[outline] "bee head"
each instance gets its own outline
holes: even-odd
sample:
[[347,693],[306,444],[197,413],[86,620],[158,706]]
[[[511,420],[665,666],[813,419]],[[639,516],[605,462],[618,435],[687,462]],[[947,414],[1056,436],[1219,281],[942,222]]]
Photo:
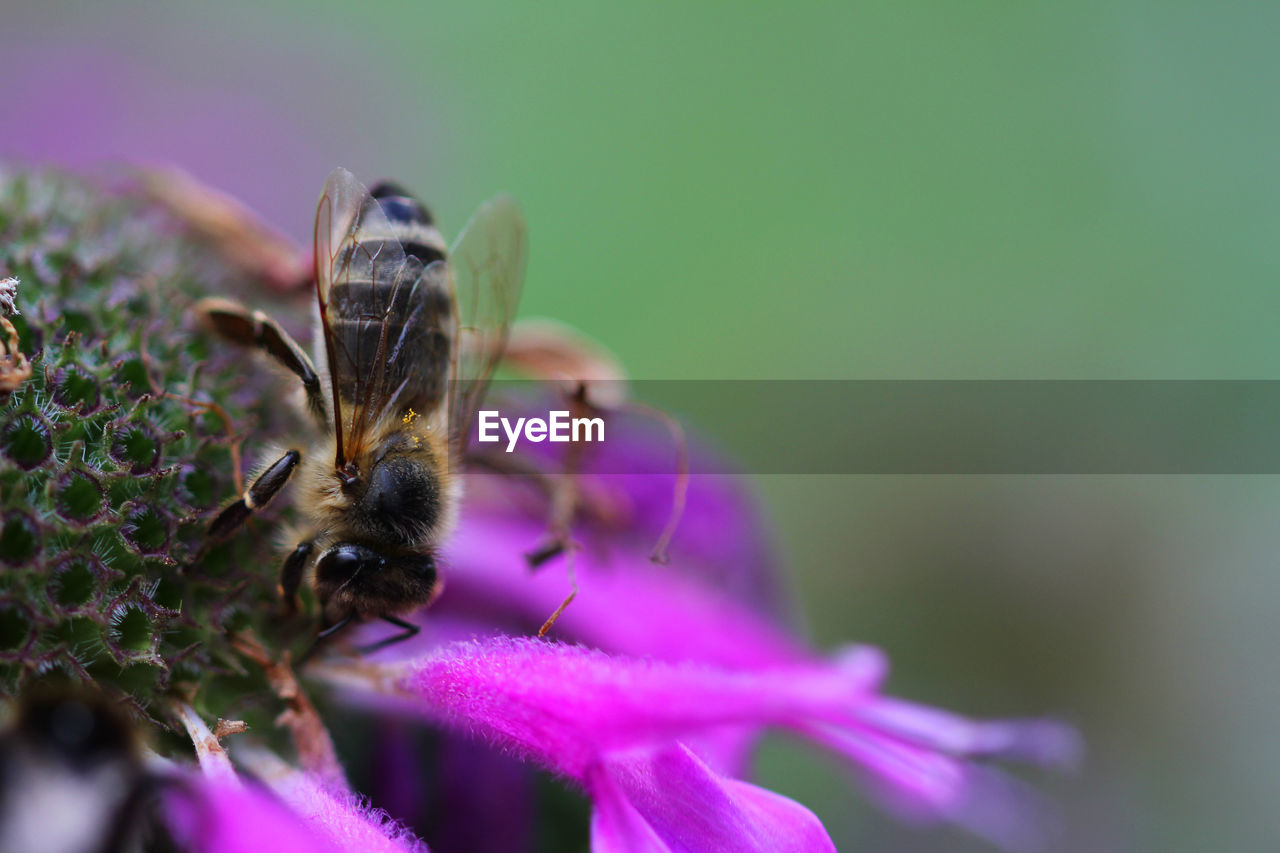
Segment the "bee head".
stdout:
[[397,611],[429,602],[438,590],[436,563],[433,553],[388,554],[363,544],[348,541],[334,544],[321,555],[316,564],[315,575],[317,593],[326,607],[333,605],[335,619],[353,610],[378,614]]
[[369,547],[355,543],[343,542],[332,546],[321,556],[316,565],[317,580],[340,583],[344,583],[360,574],[377,572],[385,567],[386,557]]

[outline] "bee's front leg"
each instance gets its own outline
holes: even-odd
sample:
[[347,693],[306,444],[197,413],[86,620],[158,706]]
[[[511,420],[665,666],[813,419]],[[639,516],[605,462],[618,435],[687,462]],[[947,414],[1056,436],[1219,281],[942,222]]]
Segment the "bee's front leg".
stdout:
[[300,542],[284,561],[281,568],[279,583],[279,591],[288,617],[298,612],[299,607],[297,593],[302,581],[305,567],[308,559],[314,550],[315,542],[311,540]]
[[323,642],[338,633],[354,621],[355,613],[348,613],[337,621],[322,628],[308,648],[298,660],[296,665],[300,668],[306,664],[315,654]]
[[381,640],[358,648],[358,653],[365,655],[370,654],[416,636],[421,630],[420,626],[408,622],[392,615],[382,615],[381,619],[386,622],[402,629],[400,633],[394,634]]
[[265,470],[244,493],[241,498],[224,509],[212,522],[208,530],[208,538],[213,541],[224,539],[240,527],[253,512],[267,505],[270,501],[286,484],[301,458],[301,454],[296,450],[289,450]]

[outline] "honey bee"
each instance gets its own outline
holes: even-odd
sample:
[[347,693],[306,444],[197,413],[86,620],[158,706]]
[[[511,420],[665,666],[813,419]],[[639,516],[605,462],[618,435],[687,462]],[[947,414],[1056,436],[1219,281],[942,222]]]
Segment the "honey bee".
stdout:
[[125,713],[102,697],[93,694],[46,690],[22,697],[16,708],[16,717],[0,734],[0,849],[8,853],[108,853],[138,849],[144,807],[156,785],[145,768],[140,748]]
[[315,292],[314,362],[274,319],[221,297],[203,300],[197,308],[209,326],[227,339],[263,350],[301,380],[308,409],[322,436],[305,452],[291,448],[265,468],[239,498],[216,517],[208,530],[212,540],[227,537],[298,475],[298,505],[309,531],[284,560],[280,573],[280,593],[292,609],[304,578],[309,576],[322,611],[317,643],[354,621],[381,619],[402,629],[365,651],[409,638],[420,629],[400,616],[432,601],[441,589],[436,550],[455,524],[462,487],[458,476],[472,416],[504,346],[518,299],[526,258],[526,225],[514,201],[500,196],[479,209],[449,252],[426,207],[398,186],[382,182],[369,191],[341,167],[328,176],[317,210],[314,236]]

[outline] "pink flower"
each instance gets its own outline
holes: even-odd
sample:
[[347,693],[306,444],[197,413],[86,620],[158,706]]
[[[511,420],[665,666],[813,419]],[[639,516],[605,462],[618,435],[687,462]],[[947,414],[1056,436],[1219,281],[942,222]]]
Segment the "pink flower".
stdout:
[[[495,632],[528,636],[559,603],[568,586],[564,572],[550,567],[531,574],[522,555],[541,535],[540,519],[521,510],[509,484],[483,483],[447,553],[450,583],[418,639],[381,653],[382,665],[350,664],[329,667],[328,675],[360,689],[354,700],[377,707],[399,706],[572,779],[594,802],[593,839],[605,849],[647,848],[641,840],[651,831],[676,850],[683,832],[698,835],[698,848],[780,849],[777,839],[756,845],[757,829],[743,815],[756,815],[763,793],[745,783],[751,750],[766,728],[786,729],[842,755],[881,805],[916,822],[951,821],[1010,849],[1034,848],[1049,824],[1047,807],[1031,790],[983,761],[1001,758],[1067,768],[1078,759],[1080,741],[1071,727],[1047,720],[980,722],[883,695],[887,661],[877,650],[856,646],[822,660],[769,611],[785,610],[769,580],[768,540],[738,486],[728,477],[695,476],[670,567],[653,564],[646,554],[665,521],[672,477],[628,472],[662,469],[653,463],[654,446],[635,439],[612,445],[588,483],[600,493],[633,501],[625,528],[584,524],[574,562],[579,594],[554,627],[556,636],[578,645],[510,639]],[[773,831],[787,827],[812,850],[813,815],[798,805],[769,793]],[[740,817],[701,825],[679,818],[681,807],[698,800],[695,790],[740,810]],[[721,552],[735,555],[728,565],[716,558]]]
[[366,691],[362,701],[407,709],[515,753],[579,784],[594,801],[593,838],[597,850],[696,849],[754,850],[823,849],[831,843],[814,816],[798,804],[734,778],[744,740],[770,726],[788,729],[842,752],[885,791],[913,807],[917,817],[957,820],[1005,844],[1032,844],[1035,828],[1018,818],[1016,796],[988,827],[973,810],[1016,790],[993,771],[977,769],[969,759],[1010,757],[1064,765],[1074,760],[1079,744],[1070,728],[1044,721],[979,723],[884,697],[878,690],[887,670],[883,656],[875,650],[853,647],[830,660],[743,668],[696,662],[672,663],[605,653],[577,646],[526,639],[497,638],[446,644],[427,656],[402,662],[330,664],[324,671],[330,679]]
[[[788,610],[770,574],[774,565],[763,526],[736,484],[723,477],[694,477],[689,485],[687,510],[666,566],[648,560],[649,549],[666,523],[672,477],[642,472],[656,451],[641,436],[612,444],[579,484],[610,510],[586,514],[575,527],[571,555],[531,574],[523,554],[544,536],[543,505],[509,481],[474,476],[460,528],[442,558],[448,585],[437,606],[412,618],[424,628],[418,636],[368,657],[345,657],[333,646],[308,668],[345,698],[382,716],[417,717],[468,743],[469,760],[453,762],[441,784],[452,791],[487,792],[448,834],[456,849],[525,849],[528,781],[501,757],[510,756],[566,780],[591,800],[590,837],[593,853],[668,851],[832,851],[835,847],[819,819],[802,804],[748,782],[751,750],[766,731],[782,730],[817,744],[841,757],[881,805],[911,821],[950,821],[1010,849],[1029,849],[1042,840],[1048,814],[1038,795],[991,764],[1005,759],[1068,768],[1079,758],[1080,740],[1071,727],[1049,720],[977,721],[885,695],[888,662],[879,650],[855,645],[825,656],[810,649],[778,614]],[[426,853],[413,833],[349,789],[319,717],[304,700],[290,708],[300,769],[237,734],[228,755],[190,705],[178,704],[203,773],[167,769],[160,799],[163,822],[180,850],[202,853],[356,851]],[[530,637],[568,591],[570,558],[579,592],[548,640]],[[395,792],[413,797],[422,757],[395,752]],[[284,681],[280,695],[302,695],[287,666],[245,652]],[[403,724],[382,733],[395,750],[406,750]],[[492,830],[509,809],[519,817],[499,835]],[[385,626],[367,625],[368,640],[382,636]],[[494,760],[477,760],[475,749],[486,746]]]
[[353,795],[326,790],[306,774],[294,771],[278,783],[280,796],[233,778],[188,777],[167,785],[161,809],[167,827],[181,849],[195,853],[259,853],[267,849],[273,853],[426,853],[427,847]]
[[719,775],[686,746],[677,742],[665,749],[610,756],[590,769],[585,782],[595,804],[591,830],[592,850],[596,853],[627,853],[652,850],[736,851],[751,850],[805,853],[836,850],[821,823],[811,812],[793,801],[762,788]]

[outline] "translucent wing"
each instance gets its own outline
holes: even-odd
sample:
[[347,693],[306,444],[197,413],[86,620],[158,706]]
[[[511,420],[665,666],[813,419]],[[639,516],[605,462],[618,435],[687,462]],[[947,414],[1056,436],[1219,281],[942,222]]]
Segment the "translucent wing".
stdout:
[[332,397],[337,445],[335,464],[340,470],[366,450],[376,425],[413,405],[425,412],[443,403],[452,329],[444,263],[434,263],[424,269],[419,258],[407,256],[377,201],[348,171],[337,168],[328,178],[316,213],[315,240],[317,299]]
[[526,226],[523,216],[512,199],[501,195],[482,206],[464,229],[451,251],[449,265],[452,277],[459,321],[450,396],[450,428],[464,449],[469,434],[470,420],[483,395],[493,370],[504,349],[510,324],[517,306],[527,258]]

